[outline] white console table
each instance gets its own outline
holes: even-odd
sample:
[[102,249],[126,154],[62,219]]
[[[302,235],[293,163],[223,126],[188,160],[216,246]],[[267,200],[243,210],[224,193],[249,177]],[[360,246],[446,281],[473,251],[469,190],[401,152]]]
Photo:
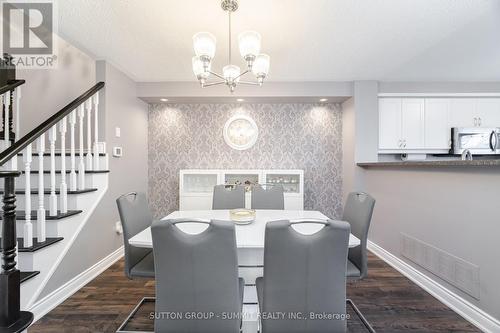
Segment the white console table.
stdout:
[[[255,184],[279,184],[283,186],[285,191],[284,200],[286,210],[304,210],[304,175],[303,170],[274,170],[252,169],[191,169],[180,171],[179,188],[179,210],[208,210],[212,208],[213,186],[224,184],[228,186],[238,184],[245,185],[245,182],[250,185]],[[246,208],[251,208],[251,190],[249,189],[246,194]]]

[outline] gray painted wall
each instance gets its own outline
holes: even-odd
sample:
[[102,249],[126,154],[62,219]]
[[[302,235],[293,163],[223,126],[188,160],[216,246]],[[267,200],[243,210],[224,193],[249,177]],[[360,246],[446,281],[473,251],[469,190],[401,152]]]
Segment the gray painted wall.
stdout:
[[96,84],[96,65],[93,59],[58,36],[58,65],[57,69],[48,70],[46,69],[33,69],[17,70],[16,76],[20,79],[25,79],[26,83],[21,87],[22,91],[22,96],[20,106],[20,121],[21,136],[27,133],[91,87]]
[[[342,205],[342,147],[341,143],[342,129],[340,105],[288,104],[193,104],[165,105],[159,104],[150,106],[149,127],[149,179],[150,203],[156,217],[161,217],[178,208],[179,170],[191,168],[242,169],[303,169],[305,178],[305,208],[320,210],[332,218],[340,216]],[[256,122],[259,128],[259,139],[253,147],[245,151],[238,151],[228,147],[223,138],[223,129],[225,122],[234,114],[249,114]]]
[[434,246],[480,267],[480,300],[476,300],[421,268],[417,269],[473,303],[496,318],[500,320],[500,302],[498,290],[498,281],[500,281],[500,267],[498,263],[498,236],[500,232],[498,201],[498,184],[500,184],[500,174],[497,169],[435,169],[367,169],[364,176],[365,182],[365,190],[376,198],[377,202],[369,239],[393,254],[401,258],[401,232]]
[[[410,263],[401,256],[401,232],[414,237],[480,267],[480,299],[476,300],[420,267],[416,267],[419,271],[463,297],[494,317],[500,320],[500,299],[497,285],[500,278],[500,267],[498,261],[497,239],[500,232],[498,201],[498,185],[500,181],[500,174],[497,169],[479,168],[442,168],[438,169],[394,168],[360,169],[354,164],[362,160],[350,160],[345,157],[361,147],[373,146],[356,133],[347,135],[349,128],[358,127],[351,124],[353,116],[356,122],[374,118],[377,111],[376,93],[372,91],[358,92],[354,97],[354,110],[349,102],[344,103],[345,110],[344,119],[344,174],[352,176],[346,178],[345,193],[359,186],[377,199],[369,239],[394,255]],[[380,92],[415,92],[419,93],[464,92],[498,92],[499,82],[473,84],[469,83],[392,83],[380,83]],[[358,108],[357,100],[372,100],[372,107]],[[376,123],[372,126],[378,130]]]
[[355,137],[357,142],[363,142],[363,144],[355,146],[355,157],[356,161],[371,162],[377,161],[378,157],[377,153],[378,149],[378,81],[356,81],[354,84],[354,101],[356,113],[357,114],[355,124]]
[[355,163],[356,157],[355,159],[356,125],[356,112],[354,98],[351,98],[342,104],[342,144],[343,148],[342,165],[343,191],[343,201],[345,202],[349,193],[355,191],[360,191],[364,188],[362,175],[363,169],[356,166]]
[[[98,67],[97,79],[107,82],[102,103],[101,113],[105,115],[105,138],[108,154],[112,151],[113,146],[123,146],[123,157],[119,158],[110,157],[109,164],[109,189],[55,272],[40,296],[42,298],[66,282],[104,258],[122,245],[122,236],[115,233],[115,222],[119,221],[115,200],[121,194],[132,191],[140,191],[147,192],[147,169],[148,125],[147,104],[136,98],[136,84],[124,74],[106,62],[98,62]],[[121,127],[121,138],[115,138],[115,127]]]
[[196,98],[216,98],[223,99],[230,98],[234,103],[235,97],[243,97],[247,98],[256,97],[261,99],[270,97],[274,98],[278,97],[289,98],[293,99],[297,97],[317,97],[317,98],[333,96],[342,97],[349,97],[353,96],[352,82],[338,82],[266,82],[262,87],[257,89],[253,86],[239,86],[234,96],[228,93],[228,88],[224,85],[211,87],[210,89],[200,89],[199,82],[144,82],[138,83],[138,97],[146,99],[164,97],[174,97],[175,99]]

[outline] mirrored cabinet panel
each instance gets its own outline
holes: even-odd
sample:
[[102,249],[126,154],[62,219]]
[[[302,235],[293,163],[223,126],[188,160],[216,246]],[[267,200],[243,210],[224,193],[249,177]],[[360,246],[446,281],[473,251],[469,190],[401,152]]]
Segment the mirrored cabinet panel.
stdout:
[[300,183],[301,176],[298,174],[266,174],[266,184],[274,185],[278,184],[283,186],[285,193],[300,193]]
[[184,191],[188,193],[210,193],[213,191],[213,187],[218,183],[218,174],[185,174],[183,178]]
[[225,173],[224,176],[224,184],[228,186],[242,185],[245,186],[246,192],[250,192],[252,188],[253,185],[256,185],[260,183],[259,179],[260,177],[259,173],[250,173],[244,174],[234,173]]

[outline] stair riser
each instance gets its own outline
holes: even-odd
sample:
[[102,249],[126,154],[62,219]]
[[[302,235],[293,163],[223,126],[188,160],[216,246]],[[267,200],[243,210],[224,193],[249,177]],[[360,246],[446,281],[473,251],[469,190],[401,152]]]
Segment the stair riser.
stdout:
[[[46,237],[58,237],[60,233],[59,230],[59,223],[64,223],[69,222],[66,220],[75,217],[69,217],[65,220],[46,220]],[[24,228],[26,221],[16,221],[17,235],[18,238],[22,238],[24,234]],[[37,221],[36,216],[33,216],[31,221],[33,229],[33,237],[37,237]]]
[[[103,170],[107,169],[107,156],[99,156],[99,169]],[[34,156],[31,165],[31,170],[39,170],[39,163],[38,156]],[[49,170],[51,165],[50,160],[50,156],[44,156],[44,170]],[[61,164],[62,156],[56,156],[55,161],[56,169],[61,170]],[[18,170],[24,170],[25,166],[22,157],[18,159]],[[70,157],[65,157],[66,166],[66,170],[70,170],[71,165],[71,161]],[[77,170],[80,162],[78,155],[75,159],[75,170]],[[85,168],[87,166],[86,161],[84,157]]]
[[[16,210],[21,211],[25,210],[26,206],[25,195],[16,195]],[[68,195],[68,209],[77,209],[78,200],[75,195]],[[31,210],[37,210],[39,205],[38,202],[38,195],[33,195],[32,193],[31,198]],[[44,198],[44,206],[47,211],[49,207],[50,201],[50,195],[45,193]],[[59,210],[60,203],[60,196],[56,194],[57,200],[57,206]],[[0,209],[1,211],[1,206]]]
[[64,240],[59,242],[35,252],[19,252],[17,257],[18,261],[18,269],[24,271],[43,270],[43,268],[47,266],[48,262],[52,258],[56,257],[58,253],[63,247],[66,241]]
[[[16,189],[25,189],[25,183],[26,175],[22,173],[16,180]],[[38,181],[39,173],[35,174],[30,174],[31,188],[33,189],[38,187]],[[92,174],[87,174],[86,172],[85,177],[85,187],[87,188],[92,187]],[[44,180],[44,188],[50,188],[51,183],[50,182],[50,174],[43,174]],[[61,181],[62,177],[62,174],[57,174],[55,175],[56,179],[56,188],[60,188]],[[68,189],[70,184],[70,175],[66,174],[65,178]],[[4,185],[0,180],[0,188],[3,189]],[[77,176],[77,182],[78,180],[78,173]]]

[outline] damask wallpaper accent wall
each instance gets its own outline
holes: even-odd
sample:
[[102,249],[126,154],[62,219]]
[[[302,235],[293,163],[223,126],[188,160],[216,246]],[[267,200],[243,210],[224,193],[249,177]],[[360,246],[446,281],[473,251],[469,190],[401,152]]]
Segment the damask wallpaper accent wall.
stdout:
[[[149,197],[151,208],[156,219],[178,209],[179,203],[179,169],[304,169],[305,210],[319,210],[332,218],[340,217],[342,209],[342,125],[341,105],[337,104],[316,105],[311,104],[151,104],[149,109]],[[243,114],[252,117],[259,127],[259,136],[255,145],[248,150],[238,151],[228,147],[223,138],[224,123],[235,114]]]

